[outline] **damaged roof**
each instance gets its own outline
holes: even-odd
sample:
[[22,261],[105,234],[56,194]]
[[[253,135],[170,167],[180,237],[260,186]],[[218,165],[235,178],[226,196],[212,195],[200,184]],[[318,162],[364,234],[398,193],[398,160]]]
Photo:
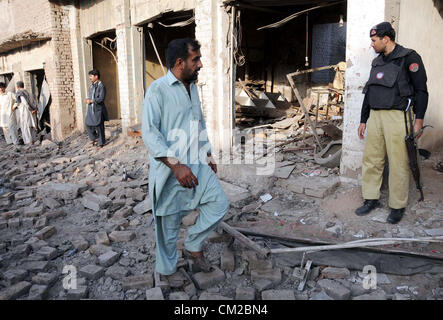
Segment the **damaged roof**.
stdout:
[[24,47],[29,45],[35,42],[46,41],[51,39],[51,36],[43,33],[35,32],[28,30],[28,31],[16,34],[6,39],[0,40],[0,54],[2,54],[15,49]]

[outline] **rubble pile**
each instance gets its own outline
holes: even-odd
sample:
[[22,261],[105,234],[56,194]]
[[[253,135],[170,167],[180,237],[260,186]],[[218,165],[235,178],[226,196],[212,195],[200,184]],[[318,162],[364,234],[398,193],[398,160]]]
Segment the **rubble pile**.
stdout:
[[[155,273],[155,232],[148,192],[148,176],[149,166],[145,148],[140,138],[117,137],[121,130],[118,125],[105,127],[110,142],[101,150],[89,144],[85,134],[75,134],[62,143],[56,143],[46,140],[31,146],[7,146],[1,139],[0,169],[2,173],[0,184],[0,299],[106,299],[125,300],[162,299],[177,300],[235,300],[300,299],[304,300],[353,299],[357,300],[374,299],[442,299],[442,277],[434,274],[421,274],[409,277],[378,274],[378,288],[364,288],[363,283],[366,276],[361,271],[324,265],[313,265],[308,275],[303,272],[303,265],[296,261],[291,262],[278,255],[263,257],[220,229],[212,233],[204,247],[204,255],[215,267],[211,273],[191,273],[188,260],[182,256],[187,228],[195,223],[199,213],[195,211],[183,219],[178,245],[180,257],[177,273],[167,277]],[[338,186],[337,174],[333,170],[314,165],[313,158],[303,153],[292,156],[293,164],[285,164],[289,159],[280,159],[281,166],[277,169],[275,188],[271,188],[268,194],[254,194],[251,185],[232,184],[222,180],[222,185],[231,202],[231,209],[223,221],[231,223],[247,223],[271,218],[273,222],[291,218],[298,224],[312,225],[323,223],[318,201],[332,193]],[[276,246],[274,242],[258,237],[249,237],[261,247]],[[310,179],[323,179],[315,184]],[[303,290],[297,290],[303,281]],[[283,224],[290,225],[289,219]]]

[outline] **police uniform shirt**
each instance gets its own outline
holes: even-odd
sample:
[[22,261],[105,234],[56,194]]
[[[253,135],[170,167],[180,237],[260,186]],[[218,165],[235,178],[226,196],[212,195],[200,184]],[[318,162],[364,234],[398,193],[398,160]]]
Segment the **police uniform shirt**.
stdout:
[[[420,56],[417,52],[413,51],[403,58],[405,59],[404,65],[410,80],[410,82],[414,89],[414,110],[417,119],[423,119],[427,108],[428,101],[427,80],[426,71],[422,60]],[[361,123],[366,123],[369,117],[371,107],[369,103],[369,91],[365,96],[361,113]],[[389,109],[405,110],[408,102],[406,97],[397,96],[393,105]],[[396,53],[402,48],[400,45],[396,44],[394,50],[389,54],[385,56],[384,53],[380,53],[384,62],[389,62]]]

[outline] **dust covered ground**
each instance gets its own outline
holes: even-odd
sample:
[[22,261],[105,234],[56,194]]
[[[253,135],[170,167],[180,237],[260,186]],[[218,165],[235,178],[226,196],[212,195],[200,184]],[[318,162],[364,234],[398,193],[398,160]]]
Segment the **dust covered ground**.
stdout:
[[[366,289],[363,285],[366,275],[360,266],[346,265],[346,258],[312,257],[313,264],[303,290],[297,290],[304,274],[300,268],[301,256],[275,255],[265,259],[218,229],[210,237],[204,247],[204,254],[215,267],[215,272],[192,274],[186,259],[179,259],[180,271],[167,279],[155,274],[155,230],[147,194],[149,166],[146,149],[141,139],[122,136],[119,122],[111,122],[105,127],[108,143],[102,150],[90,145],[86,134],[76,133],[58,145],[46,139],[31,146],[7,146],[0,136],[0,231],[0,299],[108,299],[123,300],[168,299],[172,300],[273,299],[329,300],[366,299],[443,299],[442,265],[425,266],[407,275],[394,272],[377,274],[377,286]],[[271,183],[258,185],[239,181],[220,165],[220,174],[225,181],[223,185],[231,201],[231,208],[224,220],[231,225],[289,238],[308,238],[335,243],[371,237],[412,237],[427,236],[431,229],[435,233],[443,228],[441,191],[443,174],[432,169],[436,156],[424,163],[425,202],[417,204],[415,190],[411,188],[411,204],[400,224],[393,226],[385,222],[388,213],[386,189],[382,194],[383,207],[363,218],[352,213],[362,202],[359,186],[338,184],[337,171],[318,167],[307,154],[299,153],[280,158],[278,162],[293,166],[288,178],[270,177]],[[441,262],[442,246],[427,243],[401,245],[400,249],[428,255]],[[197,211],[184,218],[178,245],[180,256],[187,230],[199,215]],[[269,248],[282,247],[282,241],[260,236],[250,236],[258,245]],[[76,270],[77,289],[70,288],[69,276],[67,270]],[[270,193],[272,199],[265,202],[259,196]],[[124,180],[124,169],[130,177]]]

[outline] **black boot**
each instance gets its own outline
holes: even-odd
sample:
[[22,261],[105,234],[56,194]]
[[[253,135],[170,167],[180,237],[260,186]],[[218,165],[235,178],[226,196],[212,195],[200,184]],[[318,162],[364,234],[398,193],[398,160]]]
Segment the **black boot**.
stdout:
[[362,216],[367,214],[375,208],[379,206],[379,201],[377,200],[365,200],[364,205],[356,210],[355,212],[357,216]]
[[404,214],[405,208],[401,208],[403,209],[391,209],[391,213],[389,215],[387,219],[387,223],[388,222],[392,224],[397,224],[402,218]]

